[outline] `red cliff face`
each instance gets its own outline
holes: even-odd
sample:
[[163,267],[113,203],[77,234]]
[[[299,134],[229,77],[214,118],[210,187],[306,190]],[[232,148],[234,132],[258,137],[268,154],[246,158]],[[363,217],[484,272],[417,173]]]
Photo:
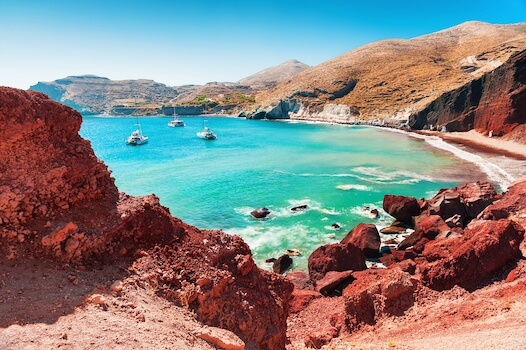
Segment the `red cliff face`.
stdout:
[[467,131],[471,129],[476,129],[485,133],[492,131],[495,136],[507,135],[508,138],[521,142],[525,142],[526,124],[526,50],[511,56],[509,60],[491,72],[478,79],[474,80],[458,89],[446,93],[430,104],[426,109],[411,116],[411,126],[416,129],[421,129],[426,126],[446,126],[448,131]]
[[248,348],[261,349],[280,349],[285,347],[288,300],[293,286],[282,277],[262,270],[255,266],[249,247],[238,236],[230,236],[220,231],[202,231],[171,216],[168,209],[162,206],[155,195],[134,197],[119,193],[106,166],[96,158],[89,142],[78,136],[82,118],[76,111],[52,101],[41,93],[0,87],[0,256],[12,259],[51,259],[62,263],[86,265],[130,262],[130,269],[144,288],[148,288],[179,305],[192,309],[201,322],[231,330],[243,340]]

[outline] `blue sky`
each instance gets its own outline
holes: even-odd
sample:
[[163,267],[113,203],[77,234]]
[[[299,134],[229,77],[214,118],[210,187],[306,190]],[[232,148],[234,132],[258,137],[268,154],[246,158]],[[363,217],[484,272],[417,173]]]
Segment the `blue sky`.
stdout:
[[483,21],[495,24],[526,22],[526,0],[464,1],[460,0],[424,1],[394,1],[372,0],[359,2],[338,0],[313,1],[309,0],[184,1],[60,0],[0,0],[0,85],[26,89],[40,81],[50,81],[72,75],[93,74],[116,80],[131,79],[151,79],[168,85],[199,84],[214,81],[235,81],[292,58],[297,59],[309,65],[316,65],[370,42],[393,38],[409,38],[434,32],[471,20]]

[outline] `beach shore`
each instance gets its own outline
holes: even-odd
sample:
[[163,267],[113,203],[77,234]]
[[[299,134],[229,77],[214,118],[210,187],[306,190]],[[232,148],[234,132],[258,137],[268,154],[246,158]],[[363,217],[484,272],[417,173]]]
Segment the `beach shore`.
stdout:
[[476,149],[485,152],[498,154],[513,158],[520,160],[526,160],[526,144],[521,144],[516,142],[505,140],[499,137],[489,137],[480,133],[475,130],[471,130],[467,132],[447,132],[449,133],[426,131],[421,132],[424,134],[437,136],[448,142],[456,143],[464,145],[472,149]]

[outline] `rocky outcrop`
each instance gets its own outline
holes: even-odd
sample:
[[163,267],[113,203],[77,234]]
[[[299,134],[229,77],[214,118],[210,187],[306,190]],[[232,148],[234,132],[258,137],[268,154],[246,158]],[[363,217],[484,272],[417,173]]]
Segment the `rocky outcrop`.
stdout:
[[523,256],[518,248],[524,237],[524,228],[512,221],[505,219],[495,221],[478,221],[465,231],[464,235],[458,238],[451,256],[422,267],[422,282],[426,285],[437,290],[451,289],[455,284],[472,291],[486,279],[510,262],[514,262]]
[[370,258],[374,258],[378,257],[381,243],[380,236],[378,230],[374,224],[370,224],[360,223],[355,227],[342,239],[340,243],[343,244],[350,243],[361,249],[364,253],[365,257]]
[[191,309],[199,320],[208,325],[231,330],[251,349],[284,349],[286,340],[286,321],[292,284],[279,275],[261,270],[255,264],[249,248],[240,237],[228,235],[220,231],[202,231],[171,216],[168,209],[160,205],[159,200],[155,195],[135,197],[119,193],[106,166],[96,158],[88,142],[79,136],[81,117],[79,113],[50,99],[42,93],[0,87],[0,168],[0,254],[12,260],[41,259],[82,266],[86,269],[94,265],[118,263],[129,264],[128,270],[135,273],[138,284],[177,304]]
[[343,244],[330,244],[322,246],[315,250],[308,258],[308,267],[311,280],[315,282],[323,278],[327,272],[332,271],[338,271],[338,272],[350,270],[358,271],[366,269],[365,256],[361,249],[349,243]]
[[445,93],[427,106],[426,108],[410,117],[410,126],[415,129],[421,129],[427,126],[445,126],[448,131],[464,131],[475,129],[486,134],[491,131],[492,136],[508,135],[507,137],[516,141],[523,142],[526,129],[526,49],[511,56],[509,60],[497,68],[479,78],[473,80],[459,88]]

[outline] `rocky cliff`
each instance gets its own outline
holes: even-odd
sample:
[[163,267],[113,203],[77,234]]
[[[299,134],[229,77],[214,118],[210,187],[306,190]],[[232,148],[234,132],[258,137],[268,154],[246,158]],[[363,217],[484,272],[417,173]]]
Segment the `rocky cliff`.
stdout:
[[[371,43],[304,71],[268,90],[259,93],[256,100],[259,107],[246,115],[257,117],[304,119],[346,122],[361,120],[378,120],[395,121],[406,120],[411,116],[415,128],[423,127],[423,117],[435,109],[440,110],[451,109],[451,115],[467,115],[479,102],[485,104],[488,111],[496,105],[482,99],[482,85],[485,81],[486,96],[495,96],[495,92],[504,93],[508,87],[513,89],[506,103],[503,99],[499,106],[503,112],[506,104],[513,104],[515,109],[522,105],[521,64],[520,53],[526,49],[526,25],[495,25],[479,22],[468,22],[452,28],[408,40],[389,40]],[[484,121],[470,122],[466,118],[465,129],[470,124],[476,128],[491,127],[501,123],[492,117],[489,123],[489,113],[484,113]],[[499,114],[496,118],[507,118],[515,123],[517,118]],[[433,122],[438,117],[430,115]],[[488,75],[499,67],[498,72]],[[442,109],[433,106],[444,105]],[[284,105],[292,107],[283,109]]]
[[133,273],[140,286],[161,296],[175,305],[186,307],[194,312],[200,322],[230,330],[243,340],[247,348],[264,349],[283,349],[286,341],[287,302],[292,286],[281,277],[259,269],[254,263],[249,247],[238,236],[231,236],[219,231],[202,231],[173,218],[156,196],[134,197],[118,192],[106,166],[96,158],[88,142],[78,135],[81,122],[81,115],[72,109],[54,102],[42,93],[0,87],[0,168],[0,266],[4,267],[4,259],[11,259],[11,266],[33,259],[37,262],[51,261],[57,263],[56,270],[70,265],[81,266],[83,270],[102,265],[123,264]]
[[409,125],[418,130],[431,125],[445,126],[450,131],[466,131],[474,128],[483,133],[491,131],[493,136],[500,136],[507,135],[507,138],[522,143],[526,142],[525,134],[526,126],[526,49],[512,55],[504,64],[459,88],[448,92],[438,98],[421,111],[410,116]]

